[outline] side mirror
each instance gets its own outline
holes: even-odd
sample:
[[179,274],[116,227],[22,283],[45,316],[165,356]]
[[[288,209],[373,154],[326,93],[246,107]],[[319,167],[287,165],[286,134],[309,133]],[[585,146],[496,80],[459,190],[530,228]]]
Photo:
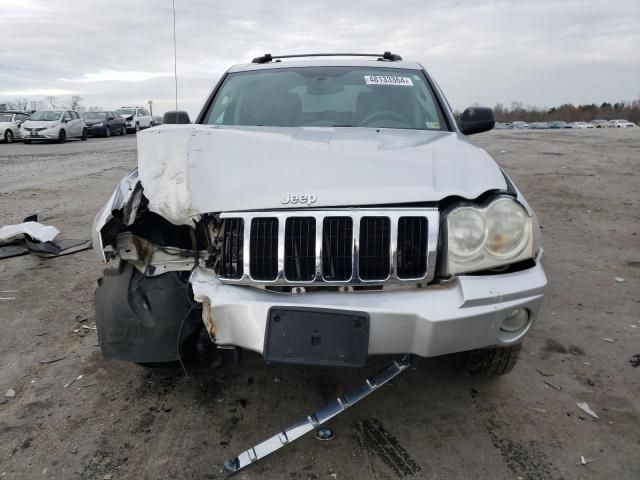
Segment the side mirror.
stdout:
[[463,134],[468,135],[489,131],[495,127],[495,118],[493,110],[491,108],[481,107],[471,107],[466,109],[465,109],[460,118],[458,124],[460,129]]
[[188,113],[185,111],[169,111],[164,113],[162,123],[165,124],[190,124],[191,122]]

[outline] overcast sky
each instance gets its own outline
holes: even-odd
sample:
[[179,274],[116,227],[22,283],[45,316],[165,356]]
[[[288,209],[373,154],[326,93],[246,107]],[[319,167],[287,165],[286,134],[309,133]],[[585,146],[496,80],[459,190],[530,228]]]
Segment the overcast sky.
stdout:
[[[177,45],[180,107],[195,115],[212,85],[231,64],[243,63],[262,53],[339,52],[351,51],[378,52],[389,50],[424,64],[443,89],[454,109],[461,109],[475,102],[490,106],[515,101],[542,106],[639,99],[640,95],[640,0],[426,1],[263,0],[259,1],[175,0],[177,15]],[[63,103],[73,94],[81,95],[84,104],[111,108],[153,100],[156,114],[172,108],[174,98],[171,0],[0,0],[0,101],[25,97],[36,99],[56,94]]]

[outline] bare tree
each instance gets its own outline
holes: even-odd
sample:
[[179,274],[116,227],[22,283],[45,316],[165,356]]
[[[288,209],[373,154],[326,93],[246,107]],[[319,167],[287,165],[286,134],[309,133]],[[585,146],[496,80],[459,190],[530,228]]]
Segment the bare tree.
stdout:
[[25,111],[28,108],[29,104],[29,99],[25,98],[20,98],[22,99],[15,99],[13,102],[17,109]]
[[74,94],[71,98],[71,102],[70,107],[71,110],[78,110],[82,109],[82,107],[81,103],[83,99],[79,96]]
[[48,96],[46,96],[44,100],[53,108],[55,109],[57,106],[57,97],[52,95]]

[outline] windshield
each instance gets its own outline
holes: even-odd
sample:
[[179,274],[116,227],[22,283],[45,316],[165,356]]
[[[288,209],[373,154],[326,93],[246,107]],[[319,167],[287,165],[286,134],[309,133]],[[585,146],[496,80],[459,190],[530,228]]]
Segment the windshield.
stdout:
[[13,114],[1,113],[0,114],[0,122],[11,122],[12,120]]
[[234,73],[228,75],[205,116],[205,123],[215,125],[276,126],[280,127],[303,126],[393,128],[428,130],[448,130],[443,114],[423,73],[417,70],[357,67],[299,67]]
[[135,110],[131,109],[120,109],[115,111],[122,116],[128,116],[133,115],[135,114]]
[[106,118],[106,113],[104,112],[88,112],[83,114],[83,118],[88,119],[95,119],[97,120]]
[[29,119],[31,121],[54,121],[59,119],[62,113],[61,111],[39,111],[32,114]]

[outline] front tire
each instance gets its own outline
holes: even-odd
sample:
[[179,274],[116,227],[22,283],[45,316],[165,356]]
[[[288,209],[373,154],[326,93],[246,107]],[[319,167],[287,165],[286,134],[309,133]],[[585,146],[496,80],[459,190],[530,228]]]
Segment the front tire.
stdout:
[[86,141],[88,137],[88,130],[87,128],[83,128],[83,130],[81,138],[82,141]]
[[135,126],[135,130],[136,134],[140,131],[140,127],[139,123],[136,123]]
[[125,125],[123,125],[121,130],[120,134],[123,136],[127,134],[127,129]]
[[477,377],[490,378],[505,375],[511,372],[517,363],[522,346],[522,344],[518,344],[510,347],[492,347],[465,352],[466,357],[464,369],[468,375]]
[[109,138],[111,136],[111,132],[110,127],[107,126],[105,132],[105,137]]
[[61,129],[58,136],[57,143],[62,144],[66,142],[66,134],[65,130]]
[[11,130],[7,130],[4,135],[4,141],[7,143],[13,143],[14,139],[14,136],[12,131]]

